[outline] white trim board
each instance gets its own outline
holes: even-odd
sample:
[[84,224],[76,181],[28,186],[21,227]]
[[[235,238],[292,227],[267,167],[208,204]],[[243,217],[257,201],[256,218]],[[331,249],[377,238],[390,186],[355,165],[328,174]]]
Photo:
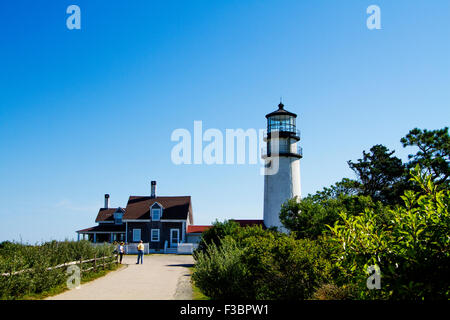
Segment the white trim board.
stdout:
[[93,234],[98,233],[105,234],[109,234],[116,233],[114,234],[121,233],[127,233],[124,231],[116,231],[112,232],[98,231],[87,231],[85,232],[76,232],[79,234]]

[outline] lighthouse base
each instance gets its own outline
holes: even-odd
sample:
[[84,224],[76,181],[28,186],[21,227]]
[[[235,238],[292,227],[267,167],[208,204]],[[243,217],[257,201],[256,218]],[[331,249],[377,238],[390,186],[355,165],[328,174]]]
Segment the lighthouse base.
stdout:
[[280,220],[279,216],[282,204],[291,198],[296,197],[300,200],[301,196],[300,173],[300,159],[295,157],[281,157],[271,157],[266,159],[266,174],[264,177],[264,223],[267,228],[276,227],[282,232],[287,232]]

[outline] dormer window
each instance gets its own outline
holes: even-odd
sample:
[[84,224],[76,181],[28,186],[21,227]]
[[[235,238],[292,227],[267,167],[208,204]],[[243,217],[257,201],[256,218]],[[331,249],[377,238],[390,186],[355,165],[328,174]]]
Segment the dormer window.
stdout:
[[120,225],[123,224],[123,220],[122,220],[124,212],[124,210],[123,209],[119,207],[114,213],[114,222],[116,225]]
[[161,218],[162,213],[162,209],[160,205],[156,203],[151,207],[151,220],[154,221],[159,221]]

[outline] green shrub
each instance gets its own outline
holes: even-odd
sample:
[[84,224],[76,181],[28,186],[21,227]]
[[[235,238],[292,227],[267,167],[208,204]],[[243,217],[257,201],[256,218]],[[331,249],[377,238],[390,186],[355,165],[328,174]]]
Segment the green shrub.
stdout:
[[301,300],[310,298],[316,288],[325,282],[330,281],[331,265],[324,257],[324,253],[323,249],[316,241],[305,239],[297,240],[291,236],[271,232],[265,237],[251,237],[246,240],[245,254],[243,258],[250,272],[252,288],[254,293],[253,299],[288,300]]
[[223,222],[219,222],[217,219],[213,224],[212,228],[207,230],[202,233],[201,239],[197,251],[205,251],[209,245],[213,243],[217,246],[219,246],[222,239],[223,239],[227,236],[233,236],[237,233],[241,226],[237,222],[230,220],[226,220]]
[[230,237],[225,237],[221,242],[219,246],[214,243],[207,245],[205,251],[197,251],[195,254],[196,263],[192,278],[204,294],[214,299],[223,299],[241,297],[246,296],[245,288],[242,284],[245,280],[248,273],[245,266],[242,262],[242,256],[244,251],[238,247],[235,240]]
[[314,292],[313,297],[314,300],[350,300],[354,298],[354,292],[355,288],[342,286],[340,287],[335,284],[329,283],[331,284],[324,284],[321,286]]
[[[354,284],[360,287],[359,298],[368,299],[378,298],[387,299],[448,299],[450,295],[450,216],[448,210],[450,194],[449,190],[438,190],[429,176],[422,175],[418,166],[412,173],[412,180],[422,189],[421,193],[410,191],[406,191],[402,197],[404,204],[391,211],[393,218],[384,226],[378,226],[374,212],[366,209],[360,216],[349,216],[344,213],[340,214],[343,222],[338,222],[330,228],[333,234],[332,240],[336,245],[335,257],[344,277],[340,279],[342,283]],[[381,271],[381,290],[367,290],[366,285],[367,276],[366,271],[369,265],[377,265]]]
[[[109,244],[94,247],[90,242],[86,241],[72,242],[74,241],[52,241],[39,245],[26,245],[10,242],[3,242],[0,246],[0,273],[12,273],[23,270],[29,270],[25,272],[8,276],[0,276],[0,299],[19,299],[26,295],[41,293],[64,283],[67,278],[65,267],[51,270],[46,269],[72,261],[87,260],[95,257],[110,256],[116,248]],[[85,263],[82,267],[86,269],[92,266],[94,263]],[[82,272],[82,276],[87,274]]]
[[293,237],[270,230],[264,230],[260,227],[239,228],[233,236],[226,236],[221,242],[219,246],[213,243],[208,246],[205,252],[199,251],[195,254],[196,264],[193,279],[200,290],[206,295],[214,299],[234,298],[245,299],[293,300],[308,299],[321,284],[332,281],[330,279],[332,266],[326,258],[324,247],[317,241],[303,239],[298,241]]
[[287,200],[281,207],[280,216],[280,220],[286,228],[292,232],[295,232],[298,238],[316,239],[330,231],[327,225],[334,225],[336,221],[340,220],[340,213],[344,212],[350,215],[357,215],[366,209],[372,209],[376,214],[378,224],[384,224],[390,217],[388,207],[379,202],[374,202],[370,196],[356,195],[349,195],[339,193],[330,198],[327,193],[319,192],[317,194],[308,196],[299,201],[295,198]]

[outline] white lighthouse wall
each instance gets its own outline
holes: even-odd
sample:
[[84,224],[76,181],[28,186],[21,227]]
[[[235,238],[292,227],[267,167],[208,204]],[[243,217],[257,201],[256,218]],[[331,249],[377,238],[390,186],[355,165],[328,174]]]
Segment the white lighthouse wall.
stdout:
[[279,215],[281,209],[281,205],[287,200],[296,196],[300,199],[301,195],[300,174],[300,158],[281,156],[275,159],[273,158],[268,158],[267,161],[275,161],[279,160],[279,169],[277,174],[271,175],[265,175],[264,188],[264,222],[266,227],[278,227],[282,231],[286,231],[280,222]]

